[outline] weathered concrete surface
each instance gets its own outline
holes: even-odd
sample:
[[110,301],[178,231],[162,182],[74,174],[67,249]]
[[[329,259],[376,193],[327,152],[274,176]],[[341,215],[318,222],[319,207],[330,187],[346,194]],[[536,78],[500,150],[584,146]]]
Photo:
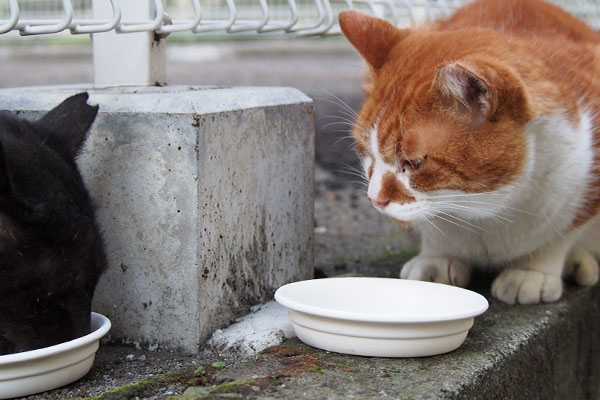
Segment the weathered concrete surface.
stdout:
[[[383,359],[335,354],[311,348],[294,339],[287,340],[280,346],[250,356],[236,348],[233,352],[206,350],[194,357],[178,357],[159,351],[154,352],[109,346],[101,346],[95,365],[88,376],[64,389],[56,390],[31,399],[62,400],[76,396],[96,396],[95,400],[144,398],[149,399],[170,399],[175,395],[186,393],[184,399],[355,399],[539,399],[600,400],[600,285],[593,288],[568,287],[558,303],[527,306],[513,306],[502,304],[490,298],[488,289],[492,279],[485,277],[469,287],[487,296],[490,301],[490,309],[476,320],[464,344],[454,352],[437,356],[412,359]],[[405,257],[397,258],[393,264],[388,256],[379,267],[395,270],[395,265],[405,261]],[[119,383],[98,393],[95,388],[104,386],[108,378]],[[156,374],[156,366],[167,364],[171,367]],[[133,361],[124,361],[130,355]]]
[[313,180],[314,140],[313,113],[311,100],[293,88],[206,88],[194,87],[91,89],[84,87],[37,87],[0,90],[0,109],[19,112],[28,117],[37,117],[73,93],[88,89],[91,104],[100,104],[100,112],[78,162],[91,193],[98,206],[98,218],[105,235],[110,268],[101,279],[95,296],[94,309],[112,319],[111,338],[117,341],[125,339],[154,347],[159,346],[195,352],[214,330],[224,326],[252,305],[269,300],[276,288],[288,282],[311,277],[313,266]]
[[[180,398],[193,399],[241,398],[248,399],[372,399],[384,398],[405,399],[595,399],[600,399],[600,286],[592,288],[571,288],[560,302],[554,304],[529,306],[508,306],[492,300],[489,311],[478,317],[464,344],[456,351],[444,355],[414,359],[391,359],[359,357],[330,353],[310,348],[295,340],[287,341],[282,347],[266,352],[264,361],[258,360],[253,367],[238,365],[217,373],[216,382],[234,378],[238,384],[229,384],[229,391],[222,385],[189,390]],[[290,357],[303,359],[295,369],[301,373],[289,372]],[[277,367],[269,369],[268,364]]]

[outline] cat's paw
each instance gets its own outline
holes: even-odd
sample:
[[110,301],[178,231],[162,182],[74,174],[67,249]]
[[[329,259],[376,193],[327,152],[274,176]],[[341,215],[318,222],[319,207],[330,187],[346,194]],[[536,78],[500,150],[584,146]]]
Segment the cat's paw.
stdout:
[[562,281],[561,277],[544,273],[537,271],[514,268],[510,268],[503,271],[494,281],[492,285],[492,295],[496,298],[508,304],[536,304],[542,302],[553,302],[558,300],[562,294]]
[[586,286],[593,286],[599,281],[600,269],[597,261],[592,254],[585,250],[577,248],[572,250],[567,259],[564,272],[565,276],[573,278],[579,285]]
[[401,270],[400,277],[404,279],[428,281],[453,285],[465,288],[468,283],[471,275],[471,270],[469,266],[460,261],[451,258],[441,257],[416,256],[406,263]]

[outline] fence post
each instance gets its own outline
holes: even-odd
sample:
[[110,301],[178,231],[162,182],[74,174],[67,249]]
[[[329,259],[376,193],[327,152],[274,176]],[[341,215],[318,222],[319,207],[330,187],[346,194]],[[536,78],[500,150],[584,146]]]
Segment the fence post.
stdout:
[[[157,38],[154,32],[117,33],[112,31],[108,32],[92,34],[94,67],[94,83],[95,87],[120,86],[126,85],[130,86],[139,85],[143,86],[156,85],[161,86],[166,84],[165,38]],[[154,5],[151,0],[126,0],[120,2],[122,17],[121,21],[146,21],[154,19],[155,14]],[[110,19],[114,14],[109,0],[93,0],[93,13],[95,19]]]

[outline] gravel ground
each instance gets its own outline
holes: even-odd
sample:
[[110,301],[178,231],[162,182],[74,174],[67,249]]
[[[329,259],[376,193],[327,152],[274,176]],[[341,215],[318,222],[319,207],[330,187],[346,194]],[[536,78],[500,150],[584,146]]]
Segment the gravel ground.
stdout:
[[[316,145],[315,270],[317,276],[331,276],[345,274],[396,276],[400,267],[396,254],[415,247],[415,236],[377,213],[368,202],[361,185],[353,182],[358,179],[351,172],[360,166],[352,149],[346,126],[341,121],[348,118],[347,106],[356,110],[362,99],[360,83],[363,66],[358,56],[342,40],[298,40],[290,41],[227,42],[214,44],[168,45],[168,82],[174,84],[245,86],[291,86],[300,89],[315,100],[317,135]],[[231,364],[249,363],[248,356],[243,354],[220,353],[208,348],[195,356],[159,349],[152,351],[131,346],[105,346],[99,350],[93,369],[85,378],[62,389],[27,398],[32,399],[58,399],[93,396],[124,385],[150,379],[148,386],[159,375],[172,371],[195,369],[216,362]],[[89,46],[59,47],[38,46],[10,47],[0,47],[0,88],[5,87],[83,83],[93,81],[93,67]],[[161,398],[179,394],[191,382],[178,380],[176,375],[150,398]]]

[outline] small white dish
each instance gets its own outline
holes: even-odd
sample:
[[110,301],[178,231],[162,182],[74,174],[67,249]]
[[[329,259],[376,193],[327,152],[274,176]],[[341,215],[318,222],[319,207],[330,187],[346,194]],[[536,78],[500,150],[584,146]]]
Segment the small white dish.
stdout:
[[417,357],[435,355],[455,350],[462,344],[476,317],[486,311],[489,305],[486,298],[477,293],[457,287],[435,283],[400,279],[351,277],[319,279],[296,282],[282,286],[275,293],[276,301],[286,307],[297,337],[310,346],[339,353],[379,357]]
[[75,381],[87,374],[91,368],[98,348],[100,339],[109,331],[111,324],[108,318],[100,314],[92,313],[91,318],[91,333],[82,337],[66,342],[48,347],[25,352],[0,356],[0,399],[8,399],[16,397],[25,396],[57,388]]

